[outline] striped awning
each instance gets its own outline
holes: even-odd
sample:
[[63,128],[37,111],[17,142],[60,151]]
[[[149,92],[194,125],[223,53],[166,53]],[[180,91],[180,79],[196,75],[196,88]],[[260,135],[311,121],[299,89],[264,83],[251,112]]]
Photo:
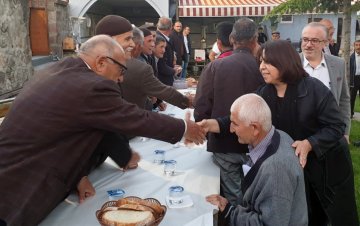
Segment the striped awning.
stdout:
[[249,16],[264,16],[274,8],[287,0],[179,0],[179,17],[226,17]]

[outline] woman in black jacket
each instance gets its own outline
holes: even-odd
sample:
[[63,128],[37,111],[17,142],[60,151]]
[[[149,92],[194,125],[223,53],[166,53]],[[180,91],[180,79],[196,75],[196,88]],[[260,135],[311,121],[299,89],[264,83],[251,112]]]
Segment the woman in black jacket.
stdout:
[[[352,164],[347,142],[344,137],[345,124],[341,120],[340,111],[330,90],[318,80],[309,76],[303,68],[299,55],[287,41],[279,40],[265,43],[260,51],[260,69],[266,84],[258,89],[257,93],[265,99],[272,112],[272,122],[275,127],[288,133],[295,141],[293,146],[301,164],[304,168],[309,218],[309,225],[326,225],[330,223],[332,226],[343,225],[359,225],[354,192],[354,182]],[[217,119],[221,133],[229,133],[230,117]]]

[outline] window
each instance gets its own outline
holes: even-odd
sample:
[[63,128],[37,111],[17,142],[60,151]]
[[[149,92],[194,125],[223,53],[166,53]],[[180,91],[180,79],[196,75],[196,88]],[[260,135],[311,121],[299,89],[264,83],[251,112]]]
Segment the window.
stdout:
[[312,18],[308,18],[308,23],[313,22],[319,22],[324,18],[314,18],[310,17]]
[[293,23],[293,15],[282,15],[281,18],[281,23]]

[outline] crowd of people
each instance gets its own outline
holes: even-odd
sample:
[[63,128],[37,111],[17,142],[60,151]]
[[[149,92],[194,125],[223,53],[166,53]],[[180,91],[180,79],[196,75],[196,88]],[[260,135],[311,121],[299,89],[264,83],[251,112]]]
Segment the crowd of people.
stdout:
[[[38,72],[17,97],[0,127],[0,193],[2,198],[0,204],[0,225],[36,225],[54,209],[73,190],[78,192],[80,204],[97,193],[87,176],[110,156],[119,167],[126,169],[136,169],[141,156],[129,145],[129,139],[135,136],[143,136],[174,143],[184,138],[188,142],[199,144],[207,140],[207,151],[213,152],[213,160],[220,169],[220,194],[209,195],[206,200],[219,208],[220,225],[359,225],[355,198],[353,169],[348,145],[355,98],[360,85],[360,40],[355,41],[355,51],[351,63],[352,86],[351,98],[345,74],[345,60],[331,54],[330,47],[334,27],[325,20],[310,23],[303,28],[301,40],[302,53],[298,54],[289,41],[280,39],[280,32],[274,31],[270,41],[253,20],[246,18],[239,19],[235,23],[225,22],[218,24],[216,45],[219,55],[203,69],[194,99],[191,95],[183,95],[172,87],[175,78],[186,77],[186,70],[191,53],[190,27],[166,17],[160,17],[156,26],[147,24],[135,28],[126,18],[115,15],[107,15],[97,23],[94,36],[82,44],[76,57],[68,57]],[[182,109],[194,107],[195,122],[188,117],[179,119],[155,112],[154,108],[165,111],[167,102]],[[33,205],[41,199],[43,205]]]

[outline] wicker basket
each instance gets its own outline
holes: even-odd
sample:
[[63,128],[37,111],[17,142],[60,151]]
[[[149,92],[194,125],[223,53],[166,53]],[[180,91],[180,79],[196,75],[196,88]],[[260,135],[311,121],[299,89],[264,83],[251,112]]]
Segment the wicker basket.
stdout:
[[117,207],[121,207],[121,205],[125,204],[129,204],[129,203],[142,205],[151,208],[155,219],[154,221],[148,224],[144,225],[145,226],[158,226],[164,217],[166,213],[167,209],[166,206],[162,205],[159,201],[153,198],[150,198],[142,199],[138,197],[134,196],[130,196],[116,201],[109,201],[103,204],[101,208],[101,209],[96,211],[96,216],[100,224],[104,226],[109,226],[109,225],[103,222],[102,217],[103,213],[104,213],[106,208],[112,207],[116,208]]

